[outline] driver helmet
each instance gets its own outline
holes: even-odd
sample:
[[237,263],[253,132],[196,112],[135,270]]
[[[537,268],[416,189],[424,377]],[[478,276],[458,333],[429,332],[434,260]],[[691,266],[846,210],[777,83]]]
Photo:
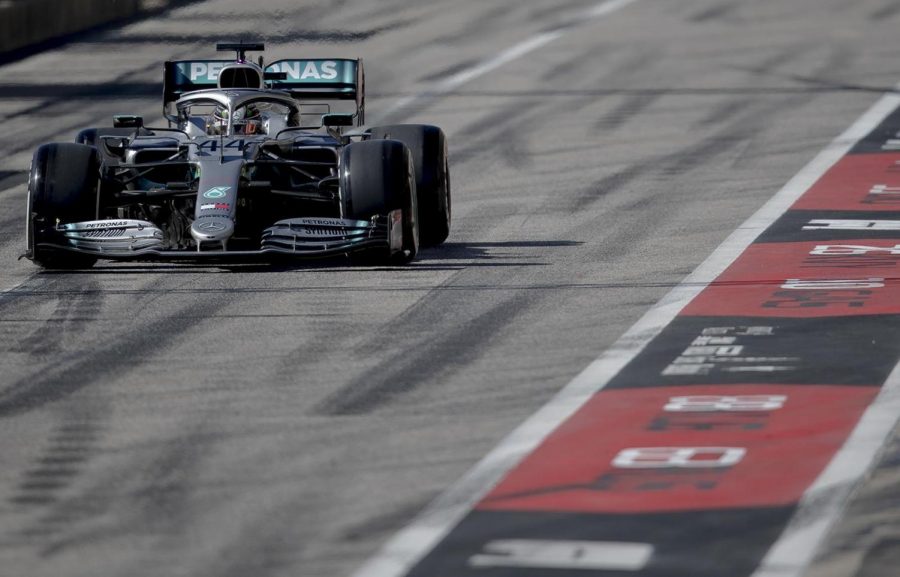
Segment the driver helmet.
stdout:
[[[263,119],[257,106],[251,104],[236,109],[234,113],[233,126],[233,134],[238,135],[251,135],[264,133]],[[214,112],[211,125],[216,134],[226,133],[229,122],[229,112],[227,108],[223,106],[218,106]]]

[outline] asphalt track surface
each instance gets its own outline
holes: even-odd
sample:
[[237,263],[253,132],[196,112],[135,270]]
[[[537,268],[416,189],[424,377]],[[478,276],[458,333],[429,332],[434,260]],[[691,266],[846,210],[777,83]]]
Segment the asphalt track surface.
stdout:
[[[4,134],[0,150],[0,303],[0,576],[348,575],[622,334],[813,157],[900,79],[896,36],[900,5],[886,0],[760,0],[756,1],[640,0],[600,19],[582,17],[598,1],[310,2],[269,1],[258,5],[226,0],[196,3],[120,30],[103,32],[0,68],[0,113]],[[112,113],[133,112],[158,119],[162,60],[213,56],[214,41],[242,36],[268,42],[268,57],[366,57],[370,120],[422,121],[441,125],[450,139],[455,224],[449,240],[405,268],[351,268],[341,262],[288,268],[102,264],[88,272],[44,274],[23,259],[24,172],[38,143],[72,139],[79,128],[105,124]],[[898,443],[896,435],[809,573],[813,576],[888,575],[898,560]],[[506,51],[550,32],[554,38],[519,57]]]

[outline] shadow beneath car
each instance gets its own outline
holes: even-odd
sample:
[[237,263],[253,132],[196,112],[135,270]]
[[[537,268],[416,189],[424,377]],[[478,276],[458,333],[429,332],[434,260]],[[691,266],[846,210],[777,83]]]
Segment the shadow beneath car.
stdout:
[[522,240],[518,241],[449,242],[439,246],[422,249],[416,260],[407,265],[390,266],[363,264],[354,264],[348,257],[337,257],[318,260],[289,260],[289,258],[259,262],[246,261],[229,263],[217,262],[204,263],[200,262],[180,263],[148,261],[114,262],[100,262],[92,268],[65,270],[43,270],[40,275],[70,275],[87,274],[91,275],[118,274],[189,274],[219,272],[242,273],[276,273],[314,271],[318,273],[338,273],[388,270],[400,273],[445,270],[458,270],[474,267],[499,267],[548,266],[548,262],[535,260],[535,255],[520,250],[510,251],[503,249],[539,249],[582,246],[581,241],[551,240],[534,241]]

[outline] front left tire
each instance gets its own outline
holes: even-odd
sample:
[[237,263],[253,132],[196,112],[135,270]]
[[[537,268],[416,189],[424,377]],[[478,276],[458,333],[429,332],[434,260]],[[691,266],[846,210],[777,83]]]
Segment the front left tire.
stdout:
[[33,156],[28,185],[26,244],[28,257],[41,267],[51,269],[88,268],[97,261],[94,257],[50,247],[41,247],[40,243],[57,241],[59,237],[56,231],[57,224],[92,220],[96,218],[97,193],[99,178],[99,160],[97,151],[94,147],[81,144],[54,143],[40,146]]

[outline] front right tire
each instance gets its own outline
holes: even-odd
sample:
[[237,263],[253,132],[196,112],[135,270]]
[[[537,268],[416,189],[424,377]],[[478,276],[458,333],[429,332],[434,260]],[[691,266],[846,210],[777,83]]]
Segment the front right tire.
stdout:
[[363,262],[370,261],[382,264],[404,264],[410,262],[417,255],[419,247],[419,227],[414,166],[409,149],[401,142],[390,140],[370,140],[348,144],[341,152],[340,169],[340,185],[345,219],[369,220],[374,215],[385,216],[392,211],[400,209],[402,217],[402,250],[392,253],[389,248],[372,249],[361,255]]

